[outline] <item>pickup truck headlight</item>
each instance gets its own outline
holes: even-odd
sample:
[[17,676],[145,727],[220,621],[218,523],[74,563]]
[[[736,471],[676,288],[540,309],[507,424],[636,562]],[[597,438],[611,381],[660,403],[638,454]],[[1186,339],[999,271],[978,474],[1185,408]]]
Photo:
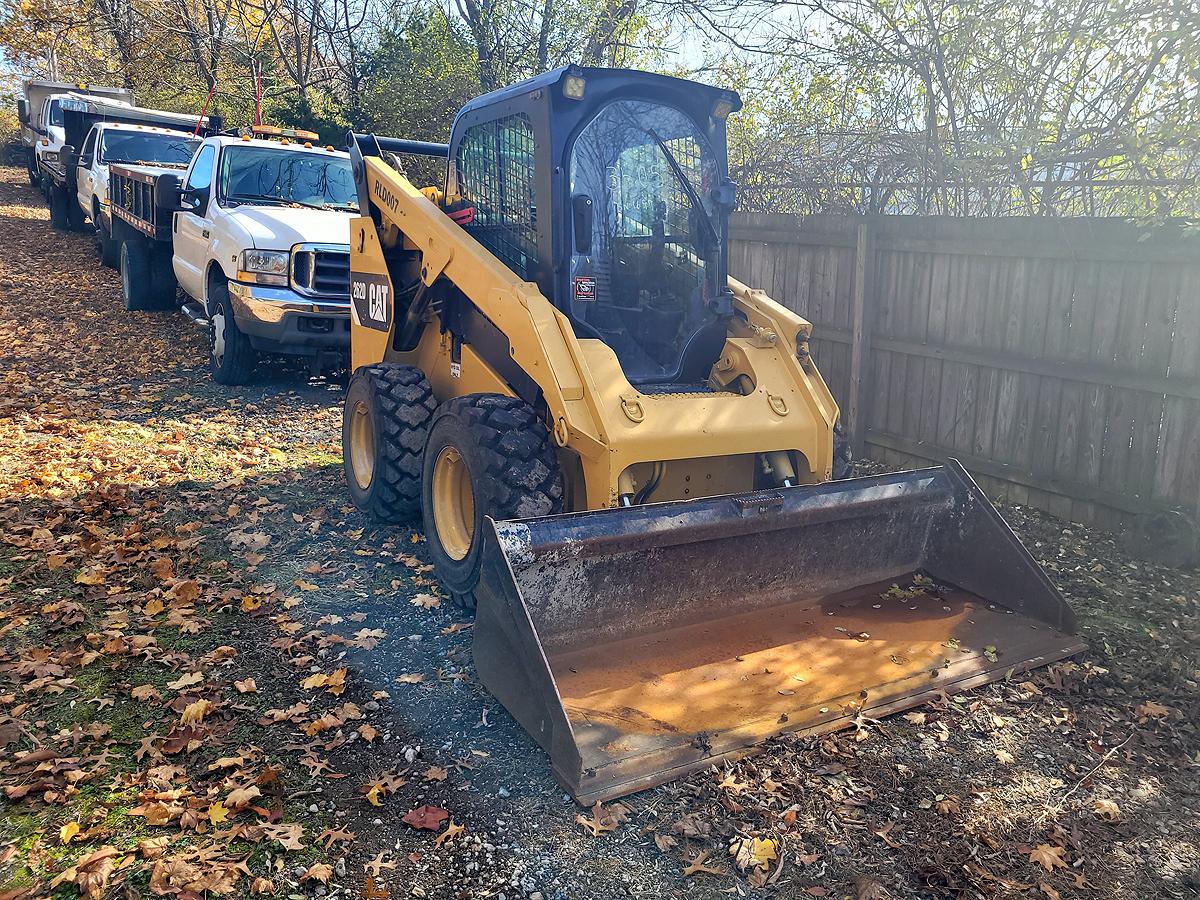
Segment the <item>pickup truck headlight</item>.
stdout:
[[240,258],[238,280],[267,285],[287,286],[288,281],[289,251],[260,250],[251,249],[242,251]]

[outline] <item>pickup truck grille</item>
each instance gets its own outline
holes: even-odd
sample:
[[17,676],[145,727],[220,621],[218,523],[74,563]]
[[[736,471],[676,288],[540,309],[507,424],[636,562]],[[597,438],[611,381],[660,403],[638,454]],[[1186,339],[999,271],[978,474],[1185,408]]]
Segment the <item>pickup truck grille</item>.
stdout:
[[302,245],[292,252],[292,280],[294,289],[305,295],[343,299],[349,299],[350,262],[348,250],[328,247],[306,247]]

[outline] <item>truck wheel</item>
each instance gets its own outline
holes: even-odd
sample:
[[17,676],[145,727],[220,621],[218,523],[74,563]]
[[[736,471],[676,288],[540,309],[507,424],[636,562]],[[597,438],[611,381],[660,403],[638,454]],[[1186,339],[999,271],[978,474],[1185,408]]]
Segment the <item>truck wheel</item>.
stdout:
[[148,311],[156,308],[156,299],[150,273],[149,248],[140,240],[121,241],[119,259],[119,268],[122,285],[122,292],[125,308],[129,311]]
[[421,483],[423,523],[430,553],[439,577],[461,605],[474,609],[474,591],[480,576],[481,554],[479,537],[485,515],[500,520],[550,515],[562,511],[564,488],[552,441],[544,423],[532,407],[521,399],[492,394],[479,394],[452,399],[438,409],[425,448]]
[[853,455],[849,439],[845,433],[840,417],[834,427],[834,455],[832,469],[832,479],[841,480],[851,477],[853,464]]
[[209,322],[210,354],[209,366],[212,377],[219,384],[232,386],[246,384],[251,378],[257,359],[257,354],[251,345],[248,337],[240,331],[235,321],[226,283],[223,278],[218,285],[215,280],[210,287],[209,303],[211,311]]
[[356,506],[377,520],[387,522],[405,521],[420,514],[422,458],[436,404],[430,383],[418,367],[387,364],[360,367],[351,377],[343,412],[342,443],[344,470],[351,498]]
[[47,200],[49,207],[51,227],[57,230],[69,230],[71,226],[70,213],[70,200],[64,191],[53,188],[48,192]]
[[68,228],[73,231],[82,232],[87,230],[87,224],[85,215],[77,200],[74,196],[67,197],[67,210]]
[[118,268],[120,257],[120,242],[112,238],[110,230],[105,227],[102,219],[98,219],[96,229],[98,254],[101,264],[108,268]]

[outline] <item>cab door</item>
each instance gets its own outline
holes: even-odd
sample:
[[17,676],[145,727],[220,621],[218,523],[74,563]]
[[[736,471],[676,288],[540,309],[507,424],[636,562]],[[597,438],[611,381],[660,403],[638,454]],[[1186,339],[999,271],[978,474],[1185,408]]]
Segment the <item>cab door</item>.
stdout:
[[95,161],[98,154],[98,138],[100,131],[98,126],[94,126],[89,132],[80,151],[76,172],[76,180],[77,198],[80,208],[87,216],[92,217],[94,226],[99,227],[99,223],[93,214],[92,201],[95,194]]
[[205,144],[199,150],[190,167],[184,180],[185,198],[188,208],[175,212],[173,218],[173,269],[180,285],[188,295],[197,300],[204,300],[204,283],[206,263],[211,242],[213,194],[216,148],[215,144]]

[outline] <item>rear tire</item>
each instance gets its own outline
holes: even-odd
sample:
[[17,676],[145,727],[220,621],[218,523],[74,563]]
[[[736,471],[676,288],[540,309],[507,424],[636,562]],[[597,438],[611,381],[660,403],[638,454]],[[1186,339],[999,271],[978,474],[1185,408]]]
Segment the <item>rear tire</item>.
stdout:
[[343,413],[342,442],[344,471],[350,495],[355,506],[382,522],[398,522],[412,519],[420,515],[423,454],[436,404],[431,385],[418,367],[384,363],[361,367],[353,373],[347,392]]
[[564,490],[554,446],[542,419],[530,405],[520,399],[493,394],[481,394],[452,399],[437,410],[425,448],[421,484],[423,521],[427,544],[439,578],[461,606],[474,608],[474,591],[480,577],[482,528],[485,515],[498,521],[556,514],[562,511]]
[[53,229],[65,231],[69,230],[71,226],[69,199],[64,191],[52,188],[47,197],[50,215],[50,222]]
[[120,259],[120,242],[112,238],[111,233],[105,226],[102,218],[97,217],[96,228],[98,257],[102,265],[108,268],[118,268]]
[[86,217],[75,196],[71,195],[67,197],[67,218],[69,231],[83,232],[87,230],[87,224]]
[[148,311],[155,308],[154,295],[150,274],[150,264],[148,248],[142,241],[123,241],[120,246],[119,267],[122,284],[122,292],[125,308],[129,311]]
[[209,290],[210,323],[209,327],[210,349],[210,373],[217,383],[229,386],[243,385],[251,380],[257,360],[257,354],[246,335],[241,332],[236,323],[226,281],[214,278]]

